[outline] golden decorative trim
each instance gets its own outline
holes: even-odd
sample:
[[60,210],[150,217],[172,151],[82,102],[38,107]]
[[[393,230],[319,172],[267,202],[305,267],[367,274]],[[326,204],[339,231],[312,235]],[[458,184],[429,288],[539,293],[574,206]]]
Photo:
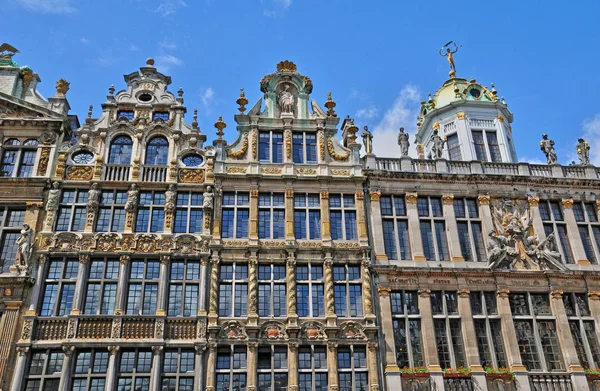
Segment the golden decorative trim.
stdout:
[[258,141],[258,137],[257,135],[258,133],[256,129],[254,129],[251,131],[252,143],[252,158],[255,159],[257,158]]
[[290,130],[286,130],[285,133],[285,143],[286,157],[289,159],[291,159],[292,146],[291,138],[292,139],[291,131]]
[[424,256],[418,255],[416,255],[413,257],[414,261],[423,262],[427,261],[426,257]]
[[341,176],[348,176],[351,174],[350,170],[338,169],[332,169],[331,171],[332,175]]
[[298,168],[297,170],[296,168],[296,173],[302,175],[313,175],[317,174],[317,170],[316,169],[306,168]]
[[407,203],[413,203],[411,204],[417,203],[418,193],[414,192],[406,192],[405,194],[405,198]]
[[288,60],[284,60],[277,64],[277,72],[280,73],[296,73],[297,71],[297,66],[292,62]]
[[453,205],[454,197],[454,195],[452,194],[443,194],[442,196],[443,204],[448,205]]
[[465,262],[465,259],[461,256],[452,256],[452,262]]
[[290,198],[294,197],[294,190],[292,189],[286,189],[285,193],[286,197]]
[[259,243],[263,246],[266,247],[270,247],[281,248],[285,247],[285,243],[286,244],[284,240],[276,241],[275,240],[271,241],[262,241],[262,239]]
[[334,248],[338,248],[353,249],[360,248],[360,243],[356,242],[334,242],[333,245]]
[[432,126],[433,129],[435,130],[439,130],[440,125],[439,122],[436,121]]
[[223,243],[224,246],[237,247],[246,247],[248,246],[248,242],[247,241],[237,240],[224,240]]
[[266,168],[262,168],[262,172],[266,174],[281,174],[282,172],[282,168],[274,167],[264,167]]
[[387,261],[389,260],[386,254],[376,254],[375,259],[378,261]]
[[320,198],[323,199],[329,199],[329,191],[321,191],[320,194]]
[[498,289],[497,292],[497,296],[501,298],[508,298],[509,296],[510,290],[508,289]]
[[348,151],[344,154],[339,154],[335,151],[332,139],[332,135],[327,138],[327,146],[329,154],[334,160],[341,161],[345,161],[349,158],[350,154],[350,151]]
[[363,200],[364,198],[364,191],[361,190],[357,190],[355,194],[356,200]]
[[600,211],[600,200],[596,200],[596,205],[598,210]]
[[465,113],[463,112],[459,112],[456,114],[457,118],[457,119],[461,120],[465,119]]
[[400,370],[399,366],[397,365],[387,365],[384,370],[386,372],[384,373],[395,372],[399,372]]
[[380,297],[385,296],[389,296],[391,292],[391,288],[389,287],[379,287],[378,290],[378,294]]
[[525,366],[523,365],[513,365],[510,367],[511,371],[516,372],[526,372],[527,370]]
[[497,118],[500,123],[503,123],[505,121],[504,117],[503,117],[500,115],[498,115]]
[[600,300],[600,291],[588,291],[588,298],[591,300]]
[[425,298],[430,297],[431,291],[430,289],[419,289],[418,292],[419,296]]
[[480,205],[489,205],[490,203],[491,198],[490,196],[486,194],[487,195],[478,195],[478,200]]
[[205,174],[204,170],[193,169],[187,168],[183,168],[179,170],[179,181],[182,183],[203,183]]
[[550,294],[553,299],[562,299],[564,292],[563,290],[559,289],[554,289],[556,290],[551,290]]
[[38,176],[45,176],[48,166],[51,148],[43,147],[45,148],[41,148],[40,157],[40,159],[38,165],[38,170],[37,172]]
[[528,197],[528,205],[531,207],[538,207],[539,205],[539,197]]
[[250,191],[250,195],[251,197],[255,197],[255,198],[259,196],[259,190],[257,189],[251,189]]
[[301,241],[297,242],[300,247],[305,248],[320,248],[324,245],[320,242],[306,241]]
[[239,158],[244,156],[246,153],[248,149],[248,134],[244,133],[242,141],[242,148],[237,151],[232,151],[228,149],[227,152],[227,157],[235,158]]
[[370,200],[373,201],[380,201],[381,193],[379,190],[370,190],[369,192]]
[[566,209],[572,209],[574,202],[575,201],[571,198],[569,199],[562,199],[563,208]]
[[69,166],[66,171],[66,180],[84,180],[88,181],[93,179],[93,166]]
[[245,167],[227,167],[226,172],[229,173],[246,173],[247,168]]
[[591,262],[589,260],[585,259],[581,260],[577,260],[577,264],[580,265],[591,265]]
[[458,296],[462,298],[468,298],[470,294],[470,290],[465,288],[463,289],[459,289],[458,292]]

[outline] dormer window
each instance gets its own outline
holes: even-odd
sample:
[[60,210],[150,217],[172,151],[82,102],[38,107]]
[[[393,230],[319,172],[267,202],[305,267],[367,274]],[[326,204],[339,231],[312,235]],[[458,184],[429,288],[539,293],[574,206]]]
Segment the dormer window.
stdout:
[[122,111],[118,111],[117,119],[124,117],[128,119],[129,120],[133,120],[134,118],[134,111],[132,110],[120,110]]
[[259,160],[264,162],[279,163],[283,163],[283,133],[275,131],[260,131],[259,134]]
[[167,112],[154,112],[153,115],[152,120],[155,121],[158,119],[163,120],[161,121],[167,122],[169,119],[169,113]]
[[163,137],[155,137],[151,139],[147,145],[146,152],[145,165],[166,165],[168,158],[169,144],[167,140]]
[[496,131],[492,131],[488,130],[485,131],[481,130],[473,130],[472,135],[476,156],[476,160],[484,161],[488,161],[488,150],[489,152],[489,157],[492,162],[502,162],[502,158],[498,141]]
[[32,175],[37,153],[37,140],[32,139],[26,140],[21,146],[21,142],[17,139],[12,138],[5,141],[4,146],[4,151],[2,157],[2,162],[0,175],[4,177],[31,177]]
[[308,133],[294,133],[292,137],[293,161],[295,163],[317,163],[316,140],[316,134]]

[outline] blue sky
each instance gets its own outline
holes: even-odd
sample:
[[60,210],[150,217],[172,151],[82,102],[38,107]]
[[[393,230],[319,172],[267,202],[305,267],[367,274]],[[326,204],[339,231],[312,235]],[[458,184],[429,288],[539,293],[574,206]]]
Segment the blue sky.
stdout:
[[123,75],[137,70],[148,57],[154,57],[159,70],[172,76],[171,92],[183,86],[190,123],[193,109],[198,107],[200,128],[211,140],[214,136],[213,124],[220,114],[228,124],[227,139],[232,140],[235,132],[233,116],[237,111],[236,99],[243,86],[251,106],[260,98],[259,79],[275,70],[275,65],[284,58],[296,62],[299,72],[311,77],[315,87],[311,97],[323,105],[328,91],[332,91],[339,116],[352,115],[359,126],[368,125],[374,132],[376,153],[391,156],[399,154],[394,136],[401,125],[414,133],[419,102],[447,79],[448,63],[438,55],[438,49],[451,39],[463,45],[456,57],[458,77],[474,77],[485,86],[494,82],[500,96],[504,96],[515,117],[513,133],[520,160],[543,161],[538,145],[542,133],[547,133],[556,141],[559,160],[565,164],[574,159],[574,146],[579,135],[589,138],[592,144],[592,160],[600,165],[600,107],[597,93],[600,83],[597,70],[600,57],[598,49],[600,1],[522,1],[374,1],[249,0],[0,0],[3,17],[3,33],[0,41],[6,41],[21,51],[14,59],[21,65],[30,65],[42,78],[39,88],[46,97],[54,94],[54,82],[62,76],[72,83],[68,96],[74,111],[83,122],[90,104],[94,105],[94,116],[98,116],[109,86],[113,83],[118,91],[124,87]]

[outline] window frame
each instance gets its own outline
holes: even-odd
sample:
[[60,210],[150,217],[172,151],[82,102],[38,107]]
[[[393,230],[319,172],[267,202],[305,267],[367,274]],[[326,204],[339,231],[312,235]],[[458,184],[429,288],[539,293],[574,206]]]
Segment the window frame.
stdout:
[[[198,315],[200,302],[199,298],[200,292],[201,268],[201,264],[199,259],[187,258],[177,259],[172,259],[169,265],[169,277],[167,287],[167,316],[172,317],[195,317]],[[182,278],[176,278],[174,267],[179,264],[183,265],[182,269]],[[177,298],[177,293],[174,287],[181,287],[181,300],[179,303],[172,301]],[[188,288],[195,288],[197,292],[191,292],[188,296]],[[194,264],[194,267],[189,267]]]
[[[147,390],[150,390],[151,384],[150,384],[153,367],[153,354],[152,350],[144,348],[127,348],[120,351],[115,371],[115,379],[116,387],[114,388],[121,390],[123,386],[119,385],[119,381],[122,379],[131,379],[131,391],[136,390],[143,390],[143,388],[137,388],[136,380],[141,379],[147,379],[148,383],[148,387]],[[122,372],[122,362],[124,354],[134,352],[135,355],[133,368],[132,372]],[[150,369],[148,372],[142,371],[138,372],[138,367],[140,359],[140,353],[150,354]]]
[[[573,329],[570,327],[570,331],[573,338],[578,357],[582,366],[596,369],[600,367],[600,342],[598,339],[596,331],[597,328],[596,321],[589,308],[589,304],[585,293],[566,292],[562,295],[564,303],[570,297],[572,301],[574,313],[570,313],[566,307],[565,312],[570,326],[572,323],[577,325],[579,333],[579,338],[583,348],[583,352],[577,350],[578,341],[576,340]],[[591,324],[593,328],[593,335],[596,353],[592,352],[592,349],[587,331],[585,327],[586,324]],[[582,297],[586,307],[587,315],[581,311],[577,298]],[[580,354],[585,354],[587,362],[581,362]],[[593,359],[595,355],[597,359]]]
[[[340,318],[359,318],[364,316],[362,282],[362,272],[361,267],[357,265],[341,264],[333,264],[333,278],[334,300],[335,314]],[[344,279],[337,278],[339,268],[344,268]],[[350,267],[354,272],[351,274],[355,274],[355,268],[358,269],[358,278],[351,279]],[[339,287],[343,287],[344,296],[343,298],[339,297]],[[355,290],[350,288],[358,288],[359,297],[352,297]],[[345,302],[343,310],[337,303],[343,300]],[[353,300],[355,303],[355,315],[352,314]]]
[[[327,391],[328,387],[327,349],[327,347],[322,345],[303,345],[298,347],[298,391]],[[301,354],[310,354],[310,368],[305,368],[301,366]],[[317,367],[315,364],[316,361],[315,356],[317,349],[319,354],[324,353],[324,366]],[[301,380],[303,374],[311,377],[310,388],[303,386],[302,379]],[[316,383],[317,375],[322,375],[318,377],[324,377],[325,384],[318,387]]]
[[[321,231],[321,201],[318,193],[295,193],[294,196],[294,235],[296,239],[309,240],[320,240],[322,236]],[[315,213],[318,213],[318,222],[314,230],[311,227],[311,214]],[[305,213],[304,220],[302,223],[297,216],[298,213]],[[299,232],[303,228],[307,235],[302,235]],[[315,199],[317,203],[315,207],[314,203]]]
[[[176,391],[182,390],[181,384],[181,380],[191,380],[191,385],[193,390],[195,380],[196,366],[196,356],[195,349],[171,347],[170,348],[166,348],[162,354],[160,373],[160,384],[161,390],[165,390],[165,386],[167,390],[173,390],[170,385],[165,385],[165,380],[169,380],[174,379],[176,385],[174,389]],[[175,372],[166,372],[167,358],[167,353],[175,353],[177,362]],[[184,372],[182,370],[183,354],[187,355],[191,354],[192,369]]]
[[[598,216],[598,208],[596,203],[590,202],[577,201],[573,205],[573,212],[578,228],[578,234],[582,242],[586,256],[591,263],[598,265],[600,258],[600,222]],[[586,239],[582,234],[582,230],[585,230],[586,234]],[[583,219],[579,218],[578,214],[580,214]],[[591,217],[590,214],[594,214]]]
[[[158,309],[158,297],[160,286],[160,264],[159,260],[150,258],[137,258],[131,260],[128,266],[127,275],[127,299],[125,305],[125,314],[132,316],[155,316]],[[146,300],[147,288],[149,286],[156,286],[156,291],[154,299],[154,311],[147,313],[144,308],[147,300],[150,305],[150,309],[152,309],[152,292],[150,292],[150,296]],[[132,276],[133,270],[133,266],[138,263],[143,264],[143,276],[140,278],[135,278]],[[131,289],[134,284],[141,286],[140,293],[135,302],[133,300]],[[155,268],[158,267],[158,274],[154,277],[148,277],[149,264],[153,264]],[[136,305],[140,307],[134,312]],[[133,305],[133,309],[129,307]]]
[[[258,133],[258,160],[262,162],[269,163],[279,164],[283,163],[284,159],[283,147],[284,143],[284,132],[281,130],[260,130]],[[280,141],[278,139],[274,144],[273,137],[274,135],[281,136]],[[267,149],[266,154],[268,154],[268,158],[263,158],[264,150],[265,146]],[[268,135],[268,142],[263,141],[266,140],[261,136],[265,136]],[[279,156],[279,152],[281,152],[281,156]]]
[[[357,223],[357,201],[354,194],[342,193],[337,194],[331,194],[329,197],[330,228],[332,240],[358,240]],[[337,226],[334,222],[332,217],[334,212],[340,214],[340,232],[337,232]],[[340,202],[339,206],[332,206],[332,199],[336,198],[340,196]],[[346,206],[346,199],[352,199],[352,206]]]
[[[25,208],[9,206],[0,206],[0,270],[2,273],[6,273],[10,271],[10,267],[14,264],[18,247],[16,241],[20,235],[20,232],[25,221],[26,210]],[[10,225],[14,213],[19,213],[18,221],[14,222],[14,225]]]
[[[139,192],[139,202],[136,210],[136,214],[134,230],[135,233],[163,233],[164,231],[165,212],[166,192],[161,190],[145,190]],[[144,221],[139,219],[142,215],[142,212],[148,210],[148,219],[146,223],[145,229],[140,226]],[[153,230],[153,226],[160,221],[162,221],[157,230]],[[149,194],[149,201],[147,204],[145,199]]]
[[[49,265],[45,273],[44,288],[40,297],[40,317],[53,317],[68,316],[73,308],[78,272],[80,266],[78,258],[68,257],[52,257],[49,261]],[[58,278],[51,278],[52,264],[58,262],[62,262],[60,269]],[[70,302],[63,303],[63,298],[65,293],[65,286],[72,286],[73,290]],[[56,295],[48,302],[46,301],[53,296],[46,297],[47,291],[49,285],[57,285]],[[66,268],[69,264],[72,269]],[[45,308],[50,305],[53,308]],[[74,263],[77,267],[72,267]],[[65,305],[63,310],[63,304]]]
[[[285,239],[285,207],[286,202],[284,193],[272,192],[267,192],[263,193],[259,193],[258,206],[258,235],[259,239]],[[283,216],[283,218],[275,217],[276,213]],[[275,206],[276,196],[278,204]],[[266,217],[265,213],[268,213],[268,217]]]
[[[40,349],[32,349],[28,357],[27,371],[24,374],[23,390],[33,390],[44,391],[50,388],[45,384],[49,381],[55,383],[57,388],[58,388],[61,376],[62,376],[62,367],[64,363],[65,355],[63,351],[59,349],[49,349],[44,348]],[[41,369],[41,373],[37,374],[31,373],[31,369],[34,368],[33,364],[36,354],[45,354]],[[56,360],[60,359],[61,364],[60,369],[56,366],[57,371],[48,374],[48,372],[53,355],[58,355]],[[29,382],[34,384],[39,381],[39,385],[35,388],[33,387],[29,387]]]
[[[120,271],[120,262],[118,258],[94,256],[90,261],[90,265],[85,282],[85,295],[83,299],[82,313],[86,315],[113,315],[116,308],[117,303],[116,303]],[[88,307],[91,292],[90,288],[90,284],[95,284],[100,286],[98,293],[96,308],[91,313]],[[115,285],[114,294],[112,303],[105,303],[105,297],[107,285]],[[102,263],[102,277],[92,277],[93,268],[95,263]],[[116,263],[116,277],[107,277],[109,270],[109,263]],[[107,312],[106,307],[111,308],[112,306],[112,311]]]
[[[0,177],[15,178],[29,178],[35,176],[34,169],[38,160],[37,155],[38,155],[39,143],[37,140],[31,138],[22,141],[16,138],[10,138],[5,140],[2,146],[2,154],[0,164]],[[7,153],[12,153],[12,162],[6,164]],[[8,176],[5,168],[8,166],[12,167]],[[17,141],[19,144],[9,144],[13,141]],[[23,171],[25,166],[27,169]]]
[[[461,255],[466,262],[487,262],[486,246],[483,234],[483,222],[479,212],[479,205],[477,199],[465,198],[454,198],[453,202],[453,206],[455,213],[455,217],[457,225]],[[467,224],[467,230],[468,248],[463,248],[463,240],[459,227],[460,224]],[[456,212],[458,203],[462,203],[462,207],[464,211],[464,216],[459,216]],[[477,242],[476,237],[476,233],[473,227],[474,223],[479,225],[479,245]],[[469,202],[474,202],[476,216],[471,216],[471,210],[469,206]],[[471,259],[465,256],[469,251]]]
[[[268,345],[266,346],[259,346],[257,354],[256,376],[257,382],[257,389],[263,390],[267,388],[261,387],[260,379],[261,375],[269,374],[270,379],[270,386],[268,389],[271,391],[279,391],[282,389],[287,389],[289,382],[289,378],[288,374],[289,370],[289,357],[287,345]],[[260,368],[260,355],[267,351],[268,349],[270,353],[270,368]],[[279,368],[276,367],[276,363],[275,354],[285,352],[285,363]],[[285,386],[278,388],[275,383],[277,375],[283,375],[285,376]]]
[[[95,228],[96,232],[122,232],[124,231],[126,215],[125,206],[127,199],[127,191],[114,189],[116,190],[102,190],[98,211],[98,217],[95,223]],[[99,224],[101,215],[104,211],[108,211],[108,229],[104,231],[104,228],[100,229]],[[107,204],[105,198],[110,193],[112,193],[112,200]]]
[[[316,318],[323,318],[326,316],[324,296],[325,287],[324,270],[323,264],[308,263],[306,264],[299,264],[296,266],[297,284],[297,300],[298,306],[297,311],[299,317]],[[300,301],[304,299],[300,291],[300,286],[307,286],[308,296],[305,298],[307,302],[307,314],[304,315],[300,307]],[[303,279],[299,270],[297,270],[302,267],[307,267],[307,279]],[[320,268],[320,278],[314,278],[313,271],[316,268]],[[318,291],[315,298],[315,289],[316,288],[321,287],[321,292]]]
[[[176,197],[176,206],[173,219],[173,233],[186,233],[199,234],[203,232],[204,211],[203,206],[203,193],[192,191],[178,191]],[[186,227],[183,231],[178,228],[179,213],[181,213],[185,211],[185,223]],[[187,196],[187,203],[183,204],[183,198]],[[195,220],[196,226],[192,229],[192,224]]]
[[[479,355],[481,365],[485,367],[487,365],[493,368],[508,367],[506,352],[504,341],[503,334],[496,335],[492,329],[492,322],[499,324],[501,332],[501,316],[498,310],[497,296],[496,292],[484,291],[470,291],[471,310],[475,328]],[[489,350],[489,354],[491,358],[491,362],[487,363],[483,361],[488,359],[482,355],[482,347],[478,340],[482,337],[486,339],[486,345]],[[494,304],[496,309],[494,314],[490,309],[487,304],[486,296],[493,296],[495,302]],[[485,335],[477,333],[476,321],[484,322],[485,326]],[[481,313],[476,313],[473,309],[473,300],[477,300],[481,306]],[[502,345],[499,349],[496,343],[495,337],[499,337]],[[499,360],[499,356],[503,356],[503,361]]]
[[[77,349],[73,362],[70,378],[71,386],[70,390],[79,390],[75,384],[76,380],[84,380],[86,385],[82,390],[97,390],[104,389],[108,385],[107,382],[108,364],[110,357],[110,352],[102,348],[94,348],[90,349]],[[79,357],[84,354],[89,354],[89,361],[88,366],[85,372],[77,372]],[[106,364],[101,371],[96,371],[98,360],[105,360],[96,356],[98,355],[106,356]],[[104,379],[104,387],[100,388],[100,385],[92,385],[93,380]]]
[[[317,149],[317,138],[316,133],[308,132],[292,132],[292,160],[294,164],[318,164]],[[300,161],[296,161],[297,154],[298,150],[301,154]],[[309,160],[308,158],[311,153],[314,157],[314,160]],[[309,138],[315,142],[309,144],[308,139]],[[297,141],[300,135],[301,140],[302,141],[298,142]]]
[[[235,191],[231,192],[224,192],[223,195],[222,211],[221,226],[221,234],[222,238],[234,238],[238,239],[243,238],[245,239],[249,237],[250,207],[250,196],[249,192],[242,192]],[[245,230],[245,235],[240,233],[239,223],[243,223],[240,216],[240,211],[246,211],[246,216],[245,227],[241,227],[244,232]],[[232,211],[231,234],[225,229],[229,227],[229,222],[224,217],[226,212]],[[225,198],[232,195],[234,198],[234,204],[225,204]],[[247,202],[245,204],[240,202],[240,197],[244,197]]]
[[[568,225],[565,218],[564,208],[561,202],[554,200],[540,200],[538,206],[542,222],[546,236],[550,235],[549,228],[555,233],[556,246],[561,255],[561,261],[565,264],[575,264],[575,255],[569,238],[573,233],[569,232]],[[563,238],[559,229],[560,227],[564,229],[565,237]],[[559,212],[561,216],[556,216],[557,212]],[[554,209],[558,206],[558,210]]]
[[[248,366],[247,361],[248,357],[248,353],[245,345],[225,345],[219,347],[217,351],[217,359],[215,365],[215,391],[233,390],[235,383],[235,376],[243,376],[244,387],[247,385],[248,371],[247,373]],[[227,353],[229,359],[228,368],[220,368],[220,363],[219,356],[225,355]],[[229,376],[228,383],[229,383],[228,388],[221,388],[219,381],[219,375],[225,376]],[[243,365],[241,358],[240,361],[239,368],[236,368],[236,354],[242,355],[244,356]]]
[[[390,291],[390,300],[393,304],[395,295],[400,295],[402,306],[402,312],[398,312],[394,311],[394,305],[392,304],[390,313],[392,318],[393,335],[394,339],[394,344],[396,351],[396,363],[401,368],[405,366],[412,367],[419,367],[425,365],[425,360],[422,335],[422,317],[419,305],[418,291],[402,290]],[[395,324],[402,322],[402,326],[404,331],[406,350],[408,357],[408,362],[406,365],[399,361],[397,336]],[[416,349],[420,350],[420,359],[415,358],[415,348],[413,348],[413,339],[411,333],[411,321],[418,321],[419,325],[418,331],[419,335],[420,347]],[[416,313],[409,311],[406,298],[407,294],[414,294],[416,301]]]
[[[287,316],[287,272],[285,264],[272,263],[266,264],[258,264],[258,296],[257,311],[260,318],[281,318]],[[269,268],[269,279],[261,278],[261,267],[264,271],[265,266]],[[261,308],[261,305],[265,304],[264,295],[261,303],[261,296],[265,291],[268,293],[268,308]],[[280,271],[283,267],[283,278],[277,279],[275,277],[275,270],[276,266]],[[281,291],[282,286],[284,294],[282,298],[276,291]],[[278,306],[278,310],[276,312],[276,306]]]
[[[88,191],[87,189],[68,188],[62,191],[55,224],[55,230],[62,232],[81,232],[85,231],[87,213]],[[68,215],[66,224],[66,228],[62,221],[63,213]],[[73,201],[70,201],[66,196],[69,194],[73,194]],[[77,227],[75,224],[77,221]]]
[[[438,348],[437,350],[439,362],[442,369],[446,369],[440,356],[443,352],[439,348],[438,337],[444,338],[447,347],[450,360],[450,368],[456,368],[467,364],[465,344],[462,334],[462,316],[459,311],[458,304],[459,296],[457,291],[451,291],[440,290],[431,292],[430,296],[432,311],[434,334]],[[442,313],[435,313],[434,306],[433,298],[438,292],[441,298]],[[454,295],[456,302],[456,312],[449,311],[448,295]],[[445,335],[438,336],[438,333],[436,329],[436,321],[444,324]],[[462,345],[462,351],[457,351],[454,338],[459,337]],[[452,327],[458,322],[459,328],[457,335],[453,335]],[[462,354],[462,359],[456,354]]]
[[[409,220],[407,212],[405,197],[400,195],[387,195],[381,197],[380,204],[384,245],[386,256],[391,260],[412,260],[412,250],[410,240],[410,235]],[[393,243],[390,243],[390,233],[386,233],[386,223],[392,222]],[[401,199],[404,206],[404,214],[400,214],[396,205]],[[399,228],[400,224],[405,224],[405,229],[404,233],[406,237],[402,241]],[[391,214],[385,214],[384,208],[388,198],[390,203]],[[401,256],[404,252],[405,256]]]
[[[363,345],[345,345],[337,349],[338,373],[337,377],[340,391],[362,391],[364,386],[368,387],[368,366],[366,362],[367,351],[367,347]],[[350,368],[339,365],[340,361],[340,353],[345,353],[350,352]],[[342,383],[341,376],[349,373],[351,374],[351,383],[350,388]],[[358,366],[356,356],[357,350],[364,351],[365,356],[364,357],[365,365],[360,367],[361,359],[358,360]],[[357,375],[359,374],[365,379],[361,379],[361,384],[357,386]]]
[[[426,240],[424,240],[424,223],[429,224],[429,232],[431,235],[432,245],[435,258],[426,258],[427,261],[447,262],[452,260],[451,258],[448,241],[447,230],[446,217],[444,213],[443,200],[439,197],[427,196],[417,197],[417,208],[419,209],[420,200],[426,200],[427,204],[427,215],[424,217],[418,209],[419,223],[419,229],[424,252],[424,256],[427,256],[427,251],[425,249]],[[432,199],[434,199],[440,203],[440,215],[435,216],[432,204]],[[443,224],[444,237],[440,239],[437,232],[436,223],[440,223]],[[442,240],[445,248],[445,256],[443,259],[440,253],[440,240]]]
[[[249,279],[249,265],[245,263],[232,262],[234,263],[221,263],[219,273],[219,294],[220,300],[218,313],[220,317],[229,317],[234,318],[247,317],[248,315],[247,299],[248,295]],[[229,311],[223,311],[223,303],[227,302],[227,297],[223,295],[224,291],[223,286],[231,286],[230,292],[231,296],[229,301],[230,305]],[[227,267],[231,267],[231,278],[223,278],[224,268]],[[238,275],[238,269],[241,269],[240,273]],[[239,291],[238,287],[242,287]],[[245,286],[245,294],[243,288]]]

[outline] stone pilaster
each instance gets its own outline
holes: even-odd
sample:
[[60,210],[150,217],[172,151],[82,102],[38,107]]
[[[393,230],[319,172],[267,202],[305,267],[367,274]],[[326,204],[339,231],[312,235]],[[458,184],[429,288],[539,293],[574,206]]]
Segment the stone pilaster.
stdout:
[[331,241],[330,217],[329,208],[329,191],[321,189],[320,194],[321,219],[321,232],[322,240],[327,241]]
[[219,270],[219,266],[220,260],[218,255],[213,255],[212,259],[210,283],[209,302],[209,312],[208,317],[209,321],[209,325],[216,325],[217,320],[218,316],[218,306],[219,294],[218,290]]
[[258,240],[258,203],[259,191],[256,187],[250,190],[249,221],[249,239]]
[[258,261],[257,252],[253,249],[248,260],[249,269],[248,288],[248,325],[257,325],[258,317],[258,307],[257,309],[258,301]]
[[196,375],[194,389],[196,391],[204,391],[204,380],[206,376],[205,369],[204,365],[206,364],[204,359],[206,347],[205,345],[195,345],[195,369]]
[[293,250],[288,250],[287,267],[287,305],[288,325],[297,325],[298,319],[297,311],[297,307],[296,266],[296,261],[295,254]]
[[13,380],[11,386],[11,391],[21,391],[22,387],[22,382],[24,378],[25,374],[25,368],[27,360],[27,356],[29,351],[29,347],[16,347],[17,355],[17,359],[13,376]]
[[117,355],[120,349],[118,345],[108,346],[109,355],[109,359],[108,363],[106,381],[106,391],[111,391],[115,390],[116,372],[116,363]]
[[287,391],[298,391],[299,382],[298,375],[298,350],[299,344],[296,342],[290,342],[288,346],[288,387]]
[[494,230],[493,221],[491,214],[490,203],[491,197],[486,194],[479,194],[478,197],[479,209],[479,213],[482,223],[482,228],[484,237],[486,237],[490,232]]
[[433,317],[431,307],[431,301],[430,297],[431,291],[428,289],[422,289],[418,291],[419,296],[418,303],[421,315],[423,344],[423,349],[425,362],[430,371],[441,371],[437,349],[434,330]]
[[419,217],[417,207],[417,201],[418,193],[411,193],[407,192],[405,196],[409,230],[409,234],[413,258],[416,261],[425,261],[426,259],[424,253],[420,229]]
[[465,260],[462,254],[459,237],[454,207],[454,194],[442,194],[443,208],[443,216],[445,217],[446,229],[450,254],[452,262],[464,262]]
[[10,301],[5,303],[5,310],[0,319],[0,385],[4,380],[4,378],[7,361],[10,356],[16,331],[17,324],[19,320],[19,316],[22,303],[21,301]]
[[30,306],[25,315],[33,316],[37,316],[37,308],[39,304],[39,296],[41,291],[41,287],[44,281],[45,276],[49,258],[47,254],[38,254],[38,262],[37,275],[33,276],[36,278],[35,283],[32,289]]
[[160,281],[158,290],[157,307],[156,315],[161,316],[166,316],[166,308],[168,288],[169,274],[169,267],[171,260],[171,255],[162,254],[160,257],[159,279]]
[[328,377],[329,391],[338,391],[339,387],[338,382],[338,373],[337,352],[338,344],[334,342],[330,341],[327,344],[327,359]]
[[200,287],[198,305],[198,313],[201,317],[207,315],[206,306],[206,298],[208,274],[208,266],[209,262],[208,258],[202,258],[200,261],[201,264],[200,269]]
[[387,261],[388,259],[385,250],[385,246],[383,238],[383,233],[381,209],[380,202],[381,192],[378,190],[370,190],[369,192],[370,204],[370,219],[372,235],[373,247],[375,254],[375,259],[378,261]]
[[534,228],[534,232],[538,237],[541,242],[546,237],[545,232],[543,226],[543,222],[539,210],[539,197],[528,197],[528,203],[533,226]]
[[285,192],[285,236],[286,240],[294,240],[295,236],[294,229],[294,189],[286,189]]
[[337,317],[335,311],[334,287],[333,280],[333,261],[331,255],[328,251],[325,256],[324,267],[324,275],[325,285],[324,289],[325,299],[325,306],[327,322],[327,326],[335,326]]
[[[62,365],[62,374],[69,374],[71,370],[71,362],[73,358],[75,351],[75,346],[69,345],[63,345],[62,349],[64,353],[64,357]],[[59,384],[58,391],[69,391],[70,376],[61,376]]]
[[375,323],[375,318],[373,305],[372,284],[372,279],[370,266],[370,262],[366,256],[366,250],[365,252],[365,256],[362,261],[362,289],[364,316],[368,323],[374,325]]
[[458,292],[458,304],[459,314],[461,315],[462,337],[464,342],[467,364],[472,372],[473,379],[479,384],[486,384],[485,373],[480,360],[475,331],[474,322],[472,315],[470,300],[470,291],[467,289],[460,289]]
[[577,264],[586,265],[591,265],[591,263],[587,256],[578,228],[576,220],[572,209],[574,201],[573,199],[562,199],[564,219],[567,225],[568,237],[569,243],[572,250],[574,259]]
[[256,373],[257,367],[257,357],[258,343],[253,341],[247,343],[247,391],[257,391],[257,377]]
[[[588,291],[588,304],[592,315],[596,320],[600,319],[600,291]],[[596,338],[600,341],[600,327],[595,327]]]
[[[206,384],[205,391],[215,391],[216,382],[215,373],[216,369],[217,349],[217,342],[210,342],[208,345],[208,355],[206,377]],[[250,375],[250,366],[248,361],[248,378]]]
[[355,193],[355,203],[357,210],[357,227],[358,239],[362,242],[368,243],[368,236],[366,216],[365,209],[364,194],[364,190],[357,190]]
[[120,256],[120,260],[119,281],[117,288],[115,308],[114,315],[123,315],[125,311],[126,299],[126,293],[125,288],[128,275],[129,265],[131,258],[129,254],[124,254]]
[[369,342],[367,345],[367,361],[369,373],[368,375],[369,389],[371,391],[379,391],[379,379],[377,367],[377,362],[378,344],[374,342]]
[[152,346],[152,353],[153,351],[152,360],[152,366],[150,384],[150,389],[155,390],[160,390],[160,384],[161,376],[160,378],[161,370],[161,359],[163,350],[163,346]]
[[382,347],[384,360],[384,374],[388,388],[391,390],[401,389],[401,376],[400,369],[397,364],[396,357],[396,352],[393,328],[393,324],[391,316],[391,310],[390,289],[386,287],[379,287],[378,291],[380,312],[381,316],[379,320],[382,330],[384,347]]
[[89,266],[90,258],[90,254],[80,253],[79,256],[79,263],[76,283],[72,306],[71,315],[80,315],[82,308],[85,284],[87,274],[87,270]]

